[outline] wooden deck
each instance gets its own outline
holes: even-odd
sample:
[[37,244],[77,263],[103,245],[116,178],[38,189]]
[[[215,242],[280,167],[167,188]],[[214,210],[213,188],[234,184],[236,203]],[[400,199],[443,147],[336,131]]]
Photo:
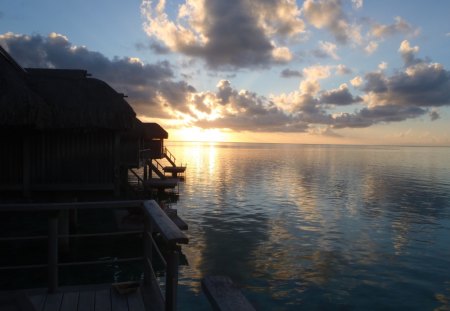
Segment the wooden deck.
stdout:
[[159,189],[174,188],[178,185],[178,179],[172,178],[163,179],[157,178],[151,178],[145,181],[146,186],[148,186],[151,188]]
[[164,306],[163,300],[153,301],[140,286],[130,292],[121,294],[114,286],[107,284],[95,285],[72,287],[60,287],[56,293],[49,294],[47,289],[37,289],[20,291],[23,300],[30,300],[24,304],[20,299],[16,292],[0,292],[0,310],[5,311],[20,311],[24,310],[37,311],[140,311],[163,310]]

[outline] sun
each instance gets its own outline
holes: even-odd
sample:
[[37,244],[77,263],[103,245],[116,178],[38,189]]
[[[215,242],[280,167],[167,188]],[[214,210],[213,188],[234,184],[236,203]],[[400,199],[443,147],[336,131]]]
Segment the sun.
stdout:
[[181,141],[187,141],[208,142],[224,142],[229,141],[229,134],[219,129],[203,129],[196,127],[191,127],[187,128],[183,128],[172,130],[170,135],[171,139]]

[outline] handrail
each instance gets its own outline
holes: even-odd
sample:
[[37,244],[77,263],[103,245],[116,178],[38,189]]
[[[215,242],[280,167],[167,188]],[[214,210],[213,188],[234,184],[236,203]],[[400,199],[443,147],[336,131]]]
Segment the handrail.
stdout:
[[132,174],[136,177],[138,181],[138,186],[140,182],[142,185],[144,182],[144,180],[131,168],[129,168],[129,172],[130,170]]
[[188,244],[188,239],[186,236],[164,212],[154,200],[149,200],[144,202],[144,208],[145,214],[152,222],[152,223],[165,241],[167,243],[171,243]]
[[[58,287],[58,268],[64,266],[83,265],[144,260],[144,284],[152,284],[152,288],[161,294],[160,297],[165,306],[165,310],[176,310],[177,300],[179,244],[188,244],[188,239],[185,235],[162,210],[156,201],[152,200],[135,200],[128,201],[84,202],[62,203],[12,204],[0,204],[0,211],[42,211],[49,212],[47,242],[48,240],[48,260],[47,265],[31,265],[13,266],[1,268],[0,270],[48,267],[48,288],[49,292],[55,292]],[[59,262],[58,249],[58,239],[73,236],[65,234],[58,234],[58,212],[78,208],[82,209],[105,208],[125,208],[140,207],[144,210],[144,221],[145,225],[143,236],[144,257],[120,258],[108,260],[76,262]],[[163,298],[161,288],[156,279],[153,267],[152,256],[152,248],[160,258],[163,264],[166,268],[165,297]],[[159,250],[160,246],[156,243],[153,237],[153,232],[158,232],[160,235],[164,244],[164,251]],[[79,234],[78,237],[88,237],[96,235],[96,234]],[[99,233],[98,235],[102,236],[107,235],[106,233]],[[113,235],[120,233],[110,233]],[[139,233],[135,231],[133,234]]]
[[173,155],[168,149],[167,147],[164,147],[164,152],[175,164],[176,160],[176,159]]
[[153,162],[156,163],[156,164],[157,165],[153,164],[157,169],[161,171],[162,174],[164,171],[164,167],[155,159],[153,159],[152,164]]
[[82,202],[60,203],[20,203],[4,204],[0,204],[0,211],[58,211],[62,210],[83,209],[104,209],[123,208],[127,208],[138,207],[142,206],[142,200],[126,200],[122,201],[111,201],[89,202]]

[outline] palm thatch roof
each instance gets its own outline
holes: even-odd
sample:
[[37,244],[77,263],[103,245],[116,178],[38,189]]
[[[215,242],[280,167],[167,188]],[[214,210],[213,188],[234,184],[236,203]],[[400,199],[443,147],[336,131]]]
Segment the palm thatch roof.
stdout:
[[46,70],[40,69],[39,70],[27,69],[29,83],[30,87],[40,95],[52,108],[53,120],[51,127],[56,128],[94,128],[117,129],[125,129],[133,127],[135,117],[135,113],[129,104],[124,100],[123,95],[118,93],[107,84],[100,80],[83,76],[82,71],[58,70],[50,69]]
[[26,73],[9,55],[0,45],[0,127],[41,127],[50,122],[51,116],[49,105],[35,92],[29,87],[26,81]]
[[88,77],[85,70],[31,69],[22,69],[7,52],[0,47],[0,127],[32,127],[44,129],[82,129],[89,128],[114,129],[129,129],[135,126],[135,113],[129,104],[124,100],[123,95],[118,93],[103,81]]
[[167,139],[168,137],[168,132],[162,128],[159,124],[155,123],[142,123],[143,137],[146,139],[150,140],[156,138],[163,139]]

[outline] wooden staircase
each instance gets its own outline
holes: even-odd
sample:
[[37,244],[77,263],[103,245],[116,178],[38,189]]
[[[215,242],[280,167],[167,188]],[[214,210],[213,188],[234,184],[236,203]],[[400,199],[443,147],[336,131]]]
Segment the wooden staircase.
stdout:
[[172,166],[167,166],[163,167],[164,175],[167,173],[171,174],[172,178],[175,178],[184,179],[184,175],[183,175],[186,169],[186,166],[180,165],[182,166],[177,166],[176,163],[176,159],[173,155],[167,148],[168,147],[164,147],[163,155],[171,165]]

